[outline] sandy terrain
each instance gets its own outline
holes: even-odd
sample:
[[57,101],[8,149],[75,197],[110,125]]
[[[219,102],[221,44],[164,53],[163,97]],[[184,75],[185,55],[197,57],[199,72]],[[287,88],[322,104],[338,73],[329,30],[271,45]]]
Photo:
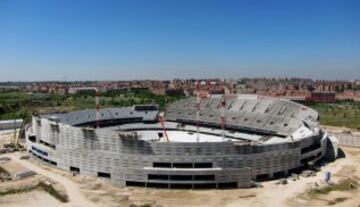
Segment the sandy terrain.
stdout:
[[351,131],[352,133],[359,134],[360,132],[359,130],[347,128],[345,127],[338,127],[334,126],[322,125],[321,127],[325,129],[327,132],[340,133],[346,131]]
[[79,188],[77,184],[67,178],[63,176],[44,169],[26,160],[23,160],[19,159],[21,153],[14,153],[5,155],[28,169],[33,171],[63,185],[66,191],[69,198],[69,203],[66,204],[70,206],[87,207],[91,207],[96,206],[94,203],[85,198],[83,194],[81,193]]
[[22,165],[18,164],[18,163],[11,160],[5,163],[0,164],[1,167],[11,174],[12,178],[15,179],[15,174],[28,171],[29,170]]
[[17,194],[9,195],[4,197],[0,197],[0,207],[51,207],[64,206],[62,203],[47,193],[43,191],[37,190],[26,193]]
[[11,140],[14,136],[13,131],[12,131],[6,130],[8,131],[0,131],[0,148],[2,148],[5,143],[10,143]]

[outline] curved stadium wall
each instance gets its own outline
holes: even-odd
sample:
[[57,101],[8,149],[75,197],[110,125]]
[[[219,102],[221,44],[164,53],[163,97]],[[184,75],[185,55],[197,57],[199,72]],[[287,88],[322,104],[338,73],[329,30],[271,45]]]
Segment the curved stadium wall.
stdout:
[[[101,109],[100,128],[94,128],[96,114],[95,110],[78,111],[65,114],[56,114],[41,116],[33,116],[31,125],[26,133],[26,142],[28,151],[45,162],[56,167],[85,175],[97,176],[109,179],[112,183],[118,186],[133,186],[175,188],[225,188],[250,187],[254,181],[284,176],[301,169],[322,159],[326,156],[336,157],[336,146],[322,129],[317,127],[317,113],[300,105],[291,102],[271,99],[268,103],[263,100],[238,97],[231,102],[227,103],[228,111],[227,118],[226,141],[215,141],[207,140],[198,142],[191,140],[172,141],[170,136],[170,142],[162,141],[163,137],[161,125],[157,122],[158,112],[155,108],[137,107]],[[193,134],[197,131],[194,125],[195,116],[191,112],[196,99],[187,99],[176,102],[168,107],[165,116],[165,125],[168,131]],[[297,118],[304,113],[313,120],[290,122],[299,124],[292,130],[277,129],[273,127],[259,127],[255,124],[230,123],[236,117],[259,116],[270,123],[282,120],[272,115],[264,115],[265,110],[277,112],[286,110],[279,105],[287,105],[297,109]],[[216,103],[220,98],[210,98],[201,102],[201,121],[200,136],[221,136],[221,131],[219,126],[213,118],[217,113]],[[147,131],[155,131],[160,135],[156,137],[144,137]],[[210,112],[215,115],[206,117]],[[248,118],[258,124],[256,119],[252,119]],[[272,106],[271,110],[265,106]],[[245,113],[239,114],[242,109]],[[247,106],[242,105],[243,101]]]

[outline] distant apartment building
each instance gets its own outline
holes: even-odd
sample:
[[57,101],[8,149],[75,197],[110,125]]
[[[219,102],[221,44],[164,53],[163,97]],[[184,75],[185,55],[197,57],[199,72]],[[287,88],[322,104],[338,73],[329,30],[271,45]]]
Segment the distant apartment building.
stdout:
[[155,95],[165,95],[166,88],[163,86],[161,87],[151,87],[149,88],[150,92],[154,94]]
[[[332,93],[336,93],[335,98],[341,100],[350,100],[359,101],[360,80],[346,81],[337,81],[291,78],[242,78],[237,80],[203,79],[175,79],[170,81],[166,80],[140,80],[118,81],[111,81],[57,82],[39,82],[20,84],[22,89],[28,92],[39,93],[45,93],[74,94],[81,91],[92,90],[99,88],[102,92],[109,91],[125,91],[140,90],[144,89],[149,90],[156,95],[181,95],[185,94],[187,96],[194,95],[198,89],[205,94],[256,94],[262,96],[268,96],[295,100],[307,99],[315,101],[331,101],[333,97]],[[317,96],[310,91],[324,92],[328,92],[332,95],[323,95]]]
[[68,93],[70,94],[74,94],[82,92],[94,91],[97,89],[94,87],[71,87],[70,89],[69,87]]
[[332,103],[336,101],[335,94],[335,92],[330,92],[316,91],[312,91],[309,97],[308,95],[305,99],[307,101],[311,101],[325,103]]
[[174,96],[181,95],[185,95],[184,90],[183,88],[167,88],[164,86],[162,87],[152,87],[148,89],[155,95],[165,95]]
[[0,85],[0,91],[15,90],[17,90],[21,88],[17,86],[5,85]]
[[184,90],[181,88],[169,88],[165,90],[165,94],[171,96],[180,96],[185,95]]
[[336,99],[339,100],[344,100],[355,101],[360,102],[360,91],[347,90],[341,93],[337,93],[336,95]]

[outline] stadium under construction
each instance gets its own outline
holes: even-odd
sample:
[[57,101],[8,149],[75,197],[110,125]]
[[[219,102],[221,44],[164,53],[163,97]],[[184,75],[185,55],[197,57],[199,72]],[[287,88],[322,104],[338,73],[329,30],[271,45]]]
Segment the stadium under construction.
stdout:
[[227,188],[250,187],[257,181],[286,176],[316,163],[326,158],[333,159],[337,157],[337,141],[320,128],[318,122],[319,116],[316,111],[294,102],[278,99],[244,95],[231,97],[213,96],[201,99],[197,98],[182,99],[171,104],[160,114],[158,107],[153,105],[136,105],[132,107],[99,109],[43,115],[33,115],[31,126],[27,126],[26,135],[27,150],[50,165],[84,175],[98,176],[108,179],[117,186],[132,186],[199,189],[204,188]]

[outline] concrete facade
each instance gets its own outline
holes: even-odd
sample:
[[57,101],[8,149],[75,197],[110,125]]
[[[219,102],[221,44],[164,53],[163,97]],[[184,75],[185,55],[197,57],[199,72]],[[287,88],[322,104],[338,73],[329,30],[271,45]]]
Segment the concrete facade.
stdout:
[[[26,142],[28,151],[53,166],[87,175],[109,178],[113,184],[120,186],[135,186],[173,188],[225,188],[250,187],[254,181],[284,176],[324,157],[330,141],[325,131],[317,128],[311,129],[311,134],[302,137],[296,134],[285,137],[271,137],[274,135],[265,135],[258,141],[233,137],[233,141],[215,142],[162,142],[140,138],[141,130],[160,130],[157,121],[158,110],[144,111],[136,111],[134,108],[102,110],[102,114],[114,113],[110,116],[105,117],[99,121],[106,126],[116,126],[110,129],[106,127],[95,129],[80,123],[94,123],[94,118],[95,111],[90,110],[69,115],[64,114],[44,116],[33,116],[32,125],[26,133]],[[189,128],[184,128],[184,120],[180,123],[174,122],[173,117],[167,130],[186,130],[190,133],[194,133],[189,122]],[[221,132],[215,131],[208,126],[204,126],[202,133],[212,133],[220,136]],[[133,126],[126,129],[115,127],[138,123],[142,126],[135,129]],[[229,137],[233,131],[241,129],[228,128]],[[72,121],[68,119],[80,120],[77,115],[82,115],[82,121]],[[122,115],[115,114],[119,109]],[[120,119],[127,113],[126,119]]]

